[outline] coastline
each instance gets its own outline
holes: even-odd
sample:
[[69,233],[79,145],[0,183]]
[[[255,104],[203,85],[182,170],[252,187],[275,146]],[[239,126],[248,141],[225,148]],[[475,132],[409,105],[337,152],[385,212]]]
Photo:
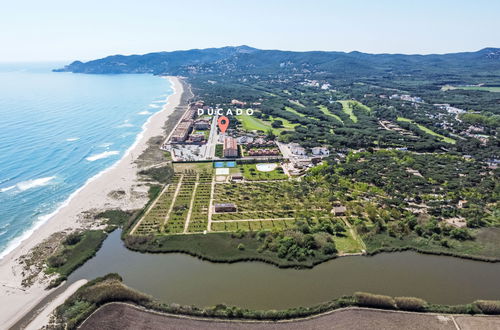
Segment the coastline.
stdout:
[[[179,105],[183,91],[183,87],[178,77],[167,77],[172,85],[173,93],[167,97],[167,101],[161,110],[150,116],[143,126],[135,141],[125,152],[122,158],[113,165],[87,180],[83,186],[70,195],[64,203],[29,230],[18,239],[17,245],[1,256],[0,263],[0,302],[3,307],[0,316],[0,323],[8,328],[46,296],[54,290],[45,290],[46,283],[39,278],[33,285],[27,288],[22,287],[23,269],[19,262],[19,258],[27,254],[36,246],[57,232],[91,228],[96,225],[85,219],[85,212],[119,208],[125,210],[137,209],[143,207],[148,201],[147,187],[139,179],[137,173],[139,169],[135,161],[148,146],[148,140],[152,137],[164,135],[163,127],[173,110]],[[116,199],[109,196],[109,193],[118,190],[122,190],[126,192],[125,198]]]

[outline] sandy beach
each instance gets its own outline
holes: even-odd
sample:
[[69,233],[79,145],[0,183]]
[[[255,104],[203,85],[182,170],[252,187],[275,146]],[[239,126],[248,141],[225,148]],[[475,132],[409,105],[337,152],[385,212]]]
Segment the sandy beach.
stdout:
[[[34,307],[46,296],[54,290],[45,290],[48,281],[40,276],[32,286],[25,288],[21,285],[23,278],[23,268],[19,263],[19,258],[26,254],[53,234],[58,232],[92,227],[85,215],[87,211],[119,208],[125,210],[137,209],[144,206],[147,201],[147,187],[141,183],[137,175],[138,169],[135,161],[147,147],[149,139],[156,136],[164,135],[163,127],[175,107],[179,105],[183,90],[180,80],[175,77],[167,77],[173,85],[174,93],[168,97],[168,101],[164,106],[162,110],[154,114],[145,124],[141,133],[135,143],[123,157],[112,167],[93,178],[70,199],[68,203],[46,222],[35,230],[33,234],[12,251],[0,260],[0,304],[2,308],[0,315],[0,323],[3,328],[8,328]],[[126,191],[126,195],[119,199],[111,197],[110,193],[118,190]]]

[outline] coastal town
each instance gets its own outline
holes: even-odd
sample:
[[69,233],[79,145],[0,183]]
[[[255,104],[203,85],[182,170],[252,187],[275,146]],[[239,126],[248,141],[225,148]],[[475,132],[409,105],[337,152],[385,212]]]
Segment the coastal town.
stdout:
[[500,19],[500,1],[326,1],[126,1],[46,2],[6,0],[2,7],[0,76],[0,330],[269,330],[481,330],[500,329]]
[[[242,128],[238,123],[223,133],[218,129],[217,122],[219,117],[215,111],[201,101],[192,102],[171,133],[160,146],[162,150],[169,152],[174,162],[196,162],[215,161],[227,159],[236,159],[243,162],[277,162],[287,175],[296,176],[304,174],[307,169],[320,163],[324,157],[330,156],[330,150],[326,147],[314,147],[309,151],[295,143],[288,143],[278,142],[276,137],[269,137],[265,132],[254,130],[250,131]],[[200,109],[207,110],[215,115],[198,115]],[[233,100],[232,105],[245,105],[241,101]]]

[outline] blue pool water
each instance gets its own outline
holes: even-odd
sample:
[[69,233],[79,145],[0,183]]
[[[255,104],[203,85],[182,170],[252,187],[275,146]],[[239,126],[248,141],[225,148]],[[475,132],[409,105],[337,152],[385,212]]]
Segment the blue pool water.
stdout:
[[166,79],[149,75],[89,75],[51,72],[51,68],[60,67],[61,63],[39,64],[0,64],[0,256],[4,255],[31,232],[33,228],[47,220],[71,195],[91,178],[117,162],[134,142],[148,118],[161,109],[167,98],[172,92],[170,82]]
[[214,162],[213,166],[216,168],[229,167],[234,167],[236,166],[236,162],[232,161],[228,161],[230,162]]

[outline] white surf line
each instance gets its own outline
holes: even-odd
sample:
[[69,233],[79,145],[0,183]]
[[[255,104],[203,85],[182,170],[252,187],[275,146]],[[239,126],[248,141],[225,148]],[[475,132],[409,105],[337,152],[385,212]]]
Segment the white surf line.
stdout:
[[182,182],[184,175],[185,174],[181,174],[179,181],[177,185],[176,190],[173,197],[172,198],[172,202],[166,215],[163,224],[164,225],[160,228],[162,232],[165,230],[165,227],[169,219],[178,195],[181,187],[182,186]]
[[88,161],[93,162],[98,160],[103,159],[116,155],[120,154],[120,151],[115,150],[113,151],[107,151],[97,154],[92,155],[85,158]]
[[195,196],[199,183],[199,173],[197,173],[196,181],[194,186],[193,191],[191,198],[190,206],[186,219],[183,233],[187,233],[189,224],[191,218],[193,206],[194,204]]

